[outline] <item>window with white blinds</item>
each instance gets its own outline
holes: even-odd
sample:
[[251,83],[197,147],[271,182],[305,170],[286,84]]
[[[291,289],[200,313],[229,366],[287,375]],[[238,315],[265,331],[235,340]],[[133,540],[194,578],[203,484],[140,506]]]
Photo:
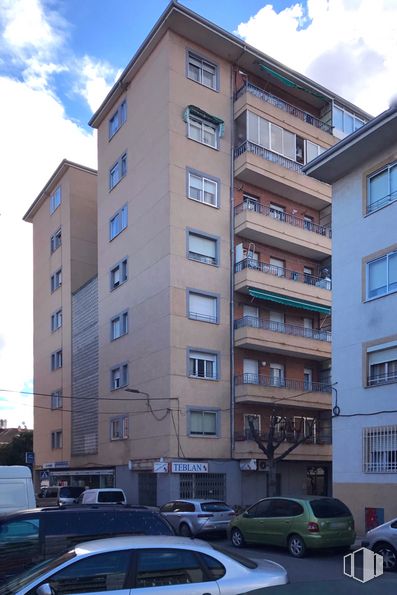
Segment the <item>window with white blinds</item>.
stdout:
[[192,410],[189,412],[190,432],[189,430],[190,435],[201,436],[217,436],[217,421],[218,411]]
[[373,347],[367,349],[368,373],[368,380],[367,385],[372,386],[382,384],[397,382],[397,344],[386,344]]
[[189,232],[188,241],[188,254],[190,259],[197,260],[206,264],[217,264],[217,240],[201,235]]
[[217,379],[217,355],[212,353],[191,351],[189,353],[189,377],[208,379],[214,380]]
[[189,318],[205,322],[216,323],[217,321],[217,297],[190,291],[188,298],[189,305],[188,310]]
[[369,299],[397,291],[397,252],[391,252],[382,257],[367,263],[367,298]]

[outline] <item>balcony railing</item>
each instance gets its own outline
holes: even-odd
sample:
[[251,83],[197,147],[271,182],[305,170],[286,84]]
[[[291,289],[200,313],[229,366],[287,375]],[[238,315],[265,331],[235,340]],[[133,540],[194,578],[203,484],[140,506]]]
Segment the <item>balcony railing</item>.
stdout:
[[[328,431],[320,432],[322,431],[316,431],[316,434],[312,436],[308,436],[306,440],[303,444],[331,444],[332,440],[331,433]],[[234,437],[236,441],[245,441],[249,440],[253,441],[254,439],[251,431],[247,429],[243,432],[236,432]],[[302,436],[293,432],[287,434],[284,440],[285,443],[293,443],[300,439]],[[268,433],[260,433],[259,436],[260,440],[266,444],[268,437]],[[277,440],[278,438],[277,434],[273,437]]]
[[249,82],[247,82],[236,92],[236,101],[246,90],[249,92],[264,101],[300,119],[301,120],[329,133],[332,134],[332,126],[322,121],[311,114],[300,109],[292,105],[272,94],[256,86]]
[[272,162],[280,165],[290,170],[300,173],[302,173],[302,165],[292,160],[252,142],[247,140],[245,141],[239,146],[234,149],[234,157],[236,158],[246,152],[250,152],[262,158]]
[[323,383],[282,378],[276,378],[260,374],[248,373],[235,376],[235,385],[243,385],[247,384],[256,385],[273,388],[285,388],[304,393],[307,392],[312,392],[331,393],[331,385]]
[[332,288],[332,281],[328,278],[322,278],[306,273],[301,273],[273,265],[261,262],[252,258],[246,258],[235,264],[235,272],[237,273],[245,269],[251,269],[259,271],[266,274],[270,274],[274,276],[288,279],[294,281],[303,283],[325,289],[330,291]]
[[331,342],[331,332],[325,330],[308,328],[278,322],[259,318],[251,316],[245,316],[242,318],[234,321],[234,325],[235,329],[244,327],[248,327],[269,330],[275,332],[327,342]]
[[235,207],[235,213],[236,215],[241,212],[247,210],[256,212],[293,226],[324,236],[331,238],[332,236],[331,229],[292,215],[285,213],[251,200],[246,200],[242,203],[241,203]]

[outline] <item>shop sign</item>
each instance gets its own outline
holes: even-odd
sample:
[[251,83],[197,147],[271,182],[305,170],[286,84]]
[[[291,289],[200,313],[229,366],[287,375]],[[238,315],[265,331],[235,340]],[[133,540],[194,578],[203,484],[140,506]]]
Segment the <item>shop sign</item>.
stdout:
[[158,462],[154,462],[153,465],[153,472],[156,473],[168,473],[169,469],[169,464],[166,462],[160,461]]
[[201,463],[193,462],[172,462],[172,472],[175,473],[208,473],[208,462]]

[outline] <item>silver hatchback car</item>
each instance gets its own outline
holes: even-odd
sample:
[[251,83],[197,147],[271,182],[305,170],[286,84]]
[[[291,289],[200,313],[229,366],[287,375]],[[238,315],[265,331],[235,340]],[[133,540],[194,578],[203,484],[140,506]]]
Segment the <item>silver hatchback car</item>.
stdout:
[[235,516],[235,511],[224,502],[215,500],[193,499],[179,499],[165,504],[160,508],[160,512],[169,522],[180,535],[186,537],[194,536],[205,532],[226,531],[230,521]]
[[372,529],[367,532],[362,542],[362,546],[366,547],[383,556],[383,566],[385,570],[397,570],[397,518]]

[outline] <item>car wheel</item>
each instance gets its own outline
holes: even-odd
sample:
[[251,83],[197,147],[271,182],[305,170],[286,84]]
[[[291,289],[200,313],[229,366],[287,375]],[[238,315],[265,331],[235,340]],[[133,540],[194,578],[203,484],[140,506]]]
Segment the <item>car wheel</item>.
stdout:
[[397,569],[397,554],[395,549],[390,544],[384,543],[380,543],[375,545],[373,549],[376,553],[381,555],[383,558],[383,567],[385,571],[393,571]]
[[244,537],[242,533],[239,528],[234,528],[232,531],[231,536],[231,540],[232,544],[236,547],[244,547],[245,543],[245,541]]
[[301,558],[305,556],[306,552],[306,546],[302,538],[299,535],[295,534],[289,537],[288,542],[288,550],[291,555],[297,558]]
[[184,537],[191,537],[192,535],[191,529],[190,528],[186,523],[182,523],[179,528],[179,534]]

